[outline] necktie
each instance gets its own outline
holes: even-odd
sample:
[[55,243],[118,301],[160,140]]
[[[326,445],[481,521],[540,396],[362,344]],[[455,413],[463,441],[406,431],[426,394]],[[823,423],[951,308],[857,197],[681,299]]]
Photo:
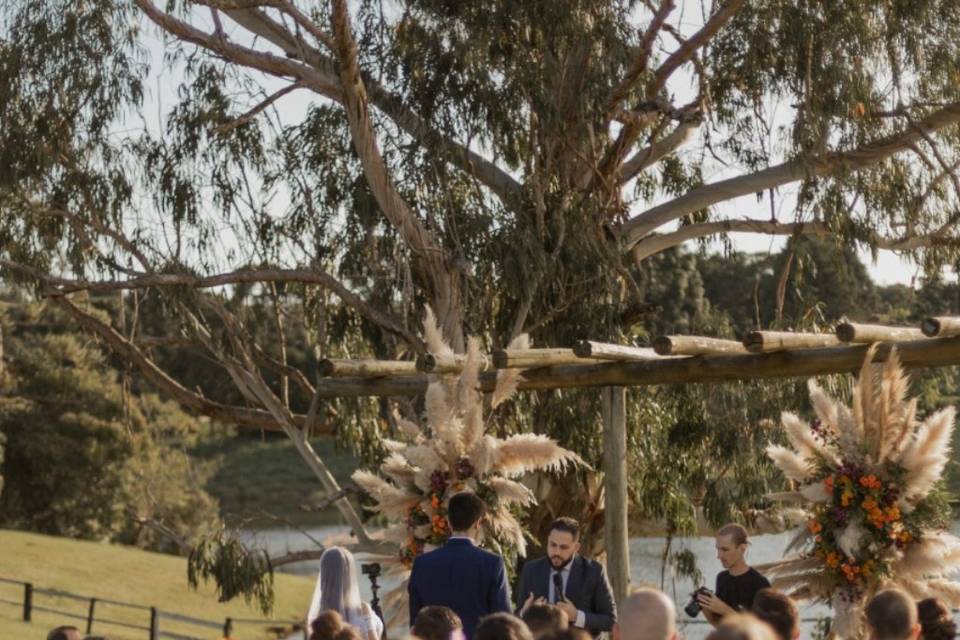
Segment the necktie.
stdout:
[[552,575],[552,579],[554,588],[554,597],[553,602],[554,604],[560,602],[563,598],[563,585],[561,573],[555,570]]

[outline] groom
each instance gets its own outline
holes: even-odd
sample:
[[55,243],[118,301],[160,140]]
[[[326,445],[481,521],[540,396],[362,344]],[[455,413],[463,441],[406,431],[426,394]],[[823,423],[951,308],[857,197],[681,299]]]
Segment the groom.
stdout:
[[444,546],[419,556],[415,559],[408,585],[410,620],[412,624],[421,608],[436,605],[449,607],[460,617],[465,635],[468,639],[472,637],[481,618],[491,613],[512,611],[503,559],[497,555],[479,548],[476,543],[481,522],[486,514],[486,504],[473,493],[457,493],[450,498],[447,515],[452,534]]

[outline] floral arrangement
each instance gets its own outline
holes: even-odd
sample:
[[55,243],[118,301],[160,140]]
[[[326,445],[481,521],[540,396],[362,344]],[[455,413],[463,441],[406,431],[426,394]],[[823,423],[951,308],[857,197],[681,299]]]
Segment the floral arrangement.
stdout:
[[916,400],[906,400],[908,382],[894,350],[883,365],[873,364],[875,349],[870,350],[862,367],[849,409],[826,395],[814,381],[809,381],[810,396],[817,418],[809,424],[790,412],[781,414],[790,447],[770,445],[766,453],[798,489],[777,497],[801,503],[801,508],[784,510],[790,519],[804,524],[786,551],[796,553],[763,568],[773,579],[774,586],[791,592],[794,597],[828,601],[834,608],[834,632],[843,638],[860,636],[860,608],[876,590],[896,584],[915,598],[937,597],[954,606],[960,605],[960,585],[945,577],[960,569],[960,541],[943,530],[951,512],[938,485],[949,457],[950,439],[954,424],[954,408],[943,409],[919,423],[916,416]]
[[[472,491],[484,500],[489,509],[481,533],[484,543],[502,552],[525,553],[526,539],[517,517],[519,510],[536,502],[532,491],[516,479],[532,471],[559,471],[571,464],[584,464],[579,456],[540,434],[519,434],[501,439],[485,433],[484,401],[479,378],[484,363],[478,339],[470,338],[460,375],[432,375],[426,392],[422,425],[393,413],[403,440],[383,440],[388,453],[378,473],[358,469],[351,478],[375,500],[374,510],[384,515],[390,524],[376,535],[381,541],[397,544],[398,555],[379,559],[388,564],[387,574],[406,577],[416,556],[443,544],[451,533],[446,519],[449,497],[461,491]],[[520,380],[520,370],[506,369],[497,373],[497,382],[488,402],[492,409],[512,396]],[[424,324],[424,337],[432,353],[447,356],[456,355],[443,340],[432,313],[428,307]],[[385,597],[385,605],[390,611],[387,622],[400,623],[405,612],[406,581]],[[511,349],[528,348],[528,339],[524,334],[510,344]]]

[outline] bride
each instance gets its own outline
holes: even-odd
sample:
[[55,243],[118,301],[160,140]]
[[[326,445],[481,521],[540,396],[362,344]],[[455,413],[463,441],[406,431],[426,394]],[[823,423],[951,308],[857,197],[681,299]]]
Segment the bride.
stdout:
[[320,559],[320,568],[307,619],[307,629],[311,628],[313,622],[322,611],[336,610],[346,623],[356,628],[366,640],[380,640],[383,632],[383,623],[369,605],[360,598],[356,566],[353,555],[345,548],[334,546],[325,550]]

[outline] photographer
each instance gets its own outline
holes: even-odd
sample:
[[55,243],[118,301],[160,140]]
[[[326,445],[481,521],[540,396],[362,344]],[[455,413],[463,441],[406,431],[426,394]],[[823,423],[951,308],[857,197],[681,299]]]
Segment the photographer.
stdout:
[[749,611],[757,592],[770,586],[769,581],[762,575],[746,563],[745,556],[748,544],[747,530],[739,524],[727,524],[719,529],[716,536],[717,556],[725,570],[718,574],[714,594],[704,590],[697,592],[696,598],[707,619],[712,625],[717,626],[724,616],[730,613],[741,611]]

